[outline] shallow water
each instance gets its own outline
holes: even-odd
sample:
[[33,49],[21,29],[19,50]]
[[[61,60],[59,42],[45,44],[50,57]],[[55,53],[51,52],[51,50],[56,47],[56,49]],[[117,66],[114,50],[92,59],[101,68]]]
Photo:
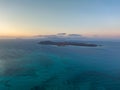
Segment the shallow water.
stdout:
[[67,46],[63,47],[51,46],[46,46],[37,44],[39,40],[0,40],[0,90],[120,90],[120,53],[120,42],[91,42],[94,43],[102,44],[104,46],[98,47],[81,47]]

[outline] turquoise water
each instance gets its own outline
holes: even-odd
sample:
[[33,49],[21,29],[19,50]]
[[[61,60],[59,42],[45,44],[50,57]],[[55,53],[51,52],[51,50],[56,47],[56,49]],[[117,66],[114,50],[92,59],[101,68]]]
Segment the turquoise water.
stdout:
[[38,40],[0,40],[0,90],[120,90],[120,42],[92,42],[95,43],[101,44],[104,46],[100,47],[81,47],[67,46],[63,47],[53,46],[47,46],[36,44],[40,41]]

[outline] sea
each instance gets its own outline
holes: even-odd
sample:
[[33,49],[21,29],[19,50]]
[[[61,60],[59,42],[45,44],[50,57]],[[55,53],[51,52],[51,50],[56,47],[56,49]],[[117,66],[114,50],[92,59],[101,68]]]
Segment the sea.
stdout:
[[1,39],[0,42],[0,90],[120,90],[120,42],[116,41],[87,41],[90,43],[98,44],[101,45],[97,47],[93,47],[71,46],[61,46],[43,45],[37,44],[41,41],[37,39]]

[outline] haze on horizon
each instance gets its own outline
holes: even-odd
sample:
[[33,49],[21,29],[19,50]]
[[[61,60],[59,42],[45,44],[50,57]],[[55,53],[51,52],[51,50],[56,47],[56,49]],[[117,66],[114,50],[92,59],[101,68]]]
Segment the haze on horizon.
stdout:
[[120,36],[120,11],[119,13],[120,7],[120,1],[118,0],[0,0],[0,36],[3,37],[12,37],[21,36],[19,37],[28,36],[41,35],[61,33],[67,33],[71,34],[73,33],[80,34],[86,36],[97,36],[102,37],[119,38]]

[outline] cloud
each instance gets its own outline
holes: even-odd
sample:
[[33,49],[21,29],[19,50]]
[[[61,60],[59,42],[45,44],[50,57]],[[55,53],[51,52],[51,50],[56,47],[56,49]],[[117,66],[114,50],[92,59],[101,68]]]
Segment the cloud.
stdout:
[[56,35],[66,35],[66,33],[59,33]]
[[59,34],[51,35],[38,35],[34,37],[36,37],[48,40],[58,40],[56,41],[60,40],[64,41],[68,41],[71,40],[69,41],[75,40],[73,41],[78,40],[85,40],[87,38],[79,34],[73,34],[61,33],[57,33]]
[[70,34],[67,36],[77,37],[81,37],[83,35],[77,34]]

